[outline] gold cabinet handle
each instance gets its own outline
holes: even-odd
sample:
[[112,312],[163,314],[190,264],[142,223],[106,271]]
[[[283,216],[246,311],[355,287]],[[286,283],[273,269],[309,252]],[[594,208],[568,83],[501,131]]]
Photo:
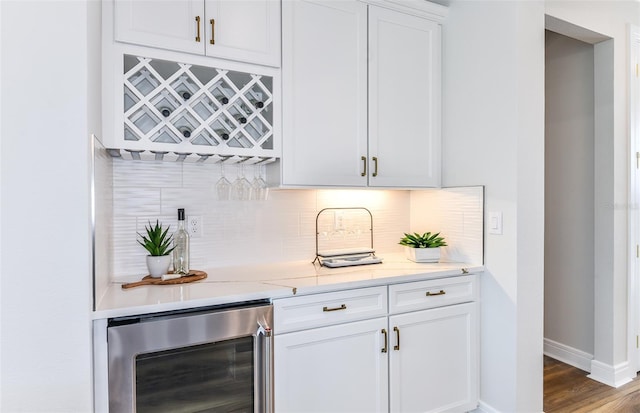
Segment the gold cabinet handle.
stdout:
[[386,329],[382,329],[381,332],[384,336],[384,346],[381,351],[383,353],[387,353],[388,351],[388,345],[387,347],[388,341],[388,335]]
[[363,172],[362,170],[361,175],[362,177],[366,176],[367,170],[367,160],[365,156],[362,156],[361,159],[363,162]]
[[200,16],[196,16],[195,19],[197,27],[197,34],[195,40],[196,42],[200,42],[201,38],[200,33]]
[[376,157],[372,157],[372,159],[374,163],[374,171],[372,175],[374,177],[376,177],[378,174],[378,158]]
[[398,327],[396,326],[395,325],[393,329],[395,333],[396,331],[396,341],[398,343],[394,346],[394,350],[400,350],[400,331]]
[[211,35],[210,44],[213,45],[215,44],[215,29],[214,31],[215,25],[215,19],[210,19],[211,31]]
[[433,293],[429,291],[426,292],[426,296],[435,296],[444,295],[446,294],[445,290],[440,290],[439,292]]
[[345,310],[347,309],[346,304],[343,304],[339,307],[330,308],[326,306],[323,307],[323,312],[329,312],[334,311]]

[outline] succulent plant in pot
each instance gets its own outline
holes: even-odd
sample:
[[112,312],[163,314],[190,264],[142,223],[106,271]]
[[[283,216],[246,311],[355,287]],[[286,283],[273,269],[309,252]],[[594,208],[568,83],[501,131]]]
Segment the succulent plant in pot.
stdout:
[[139,244],[143,246],[150,254],[146,257],[147,267],[152,277],[158,277],[167,273],[171,263],[171,258],[170,254],[174,248],[172,242],[173,235],[169,233],[169,225],[165,230],[157,219],[156,224],[152,225],[150,220],[148,226],[145,226],[146,236],[140,233],[137,234],[142,238],[137,240]]
[[440,247],[447,246],[447,244],[443,237],[441,237],[439,232],[437,233],[426,232],[422,234],[416,233],[410,234],[404,232],[404,237],[401,238],[399,244],[404,246],[406,257],[410,260],[416,262],[438,262],[440,257]]

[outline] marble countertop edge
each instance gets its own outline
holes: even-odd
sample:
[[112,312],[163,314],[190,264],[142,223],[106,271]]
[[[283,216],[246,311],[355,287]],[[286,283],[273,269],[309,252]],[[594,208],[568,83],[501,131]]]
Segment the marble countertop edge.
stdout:
[[380,264],[363,265],[337,268],[327,268],[305,261],[248,266],[202,269],[209,275],[206,279],[190,283],[170,285],[151,285],[122,289],[122,283],[140,280],[140,276],[133,276],[111,283],[92,315],[93,320],[228,304],[239,302],[267,299],[276,299],[294,296],[376,286],[397,283],[426,280],[461,275],[465,273],[480,273],[485,269],[482,265],[462,263],[415,263],[394,255]]

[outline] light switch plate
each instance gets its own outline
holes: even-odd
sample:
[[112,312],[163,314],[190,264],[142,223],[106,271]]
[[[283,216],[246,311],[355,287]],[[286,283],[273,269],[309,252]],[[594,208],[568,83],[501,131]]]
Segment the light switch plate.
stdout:
[[489,212],[488,232],[492,234],[503,235],[503,216],[502,212]]

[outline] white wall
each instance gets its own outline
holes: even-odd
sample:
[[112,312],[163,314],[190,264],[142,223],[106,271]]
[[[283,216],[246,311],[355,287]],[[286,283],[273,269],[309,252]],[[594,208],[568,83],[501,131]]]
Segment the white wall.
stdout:
[[544,94],[544,10],[542,2],[474,1],[452,1],[444,32],[444,125],[443,186],[485,184],[485,214],[491,211],[502,211],[504,221],[504,234],[485,236],[485,273],[481,278],[481,402],[490,408],[505,412],[540,412],[542,408],[543,236]]
[[[0,188],[1,188],[3,182],[3,153],[2,149],[3,123],[2,119],[3,107],[2,102],[3,100],[0,95]],[[3,350],[2,346],[3,338],[3,332],[1,327],[0,329],[0,410],[3,403],[3,390],[2,377],[3,365],[2,358]],[[3,229],[3,195],[3,191],[0,189],[0,251],[2,251]],[[0,29],[0,90],[2,90],[3,74],[3,67],[4,65],[2,49],[3,39],[3,31]],[[2,260],[2,255],[0,252],[0,298],[3,294],[2,289],[2,269],[3,265]],[[0,24],[3,20],[3,7],[0,6]],[[0,304],[0,322],[3,318],[2,307]]]
[[[545,314],[544,322],[545,339],[592,355],[594,351],[594,136],[594,50],[593,45],[549,31],[546,34],[546,49],[545,92],[546,96],[545,125]],[[590,370],[590,360],[586,367]]]
[[0,305],[2,346],[0,350],[2,394],[0,410],[8,412],[89,412],[92,408],[91,329],[91,276],[89,190],[89,132],[100,128],[97,122],[99,111],[94,98],[99,74],[87,67],[95,67],[95,50],[99,51],[94,29],[99,31],[98,2],[64,1],[1,1],[0,5],[1,101],[0,123],[1,201]]
[[[481,399],[483,403],[500,411],[542,411],[543,270],[544,184],[544,12],[614,39],[615,47],[603,44],[595,48],[596,58],[606,58],[609,53],[615,64],[612,73],[595,73],[597,82],[610,76],[613,96],[597,115],[604,119],[610,114],[612,128],[606,131],[606,123],[596,123],[596,136],[609,136],[611,140],[597,140],[596,179],[595,236],[598,244],[607,246],[595,260],[596,288],[602,286],[601,312],[596,308],[594,353],[604,366],[613,370],[626,361],[626,339],[627,173],[628,169],[626,56],[627,52],[626,23],[637,23],[639,3],[630,1],[559,2],[475,1],[453,0],[444,31],[444,168],[443,184],[448,186],[483,184],[486,189],[486,212],[502,211],[504,215],[504,235],[486,235],[485,250],[487,272],[482,279],[481,328]],[[595,93],[607,94],[606,86]]]

